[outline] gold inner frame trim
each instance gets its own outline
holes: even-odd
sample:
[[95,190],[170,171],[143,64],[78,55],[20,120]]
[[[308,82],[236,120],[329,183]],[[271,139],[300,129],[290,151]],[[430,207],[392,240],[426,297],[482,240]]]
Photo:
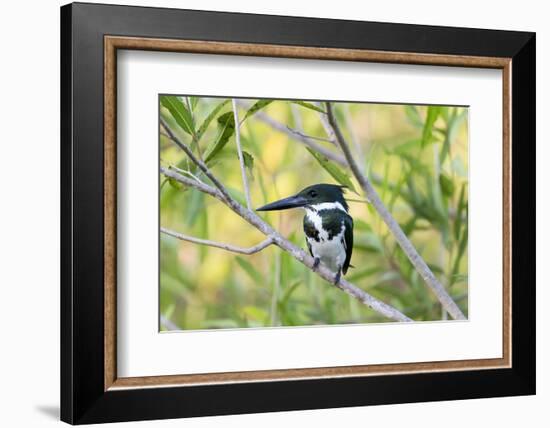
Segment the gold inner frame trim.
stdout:
[[[322,378],[355,377],[362,376],[504,368],[511,368],[511,225],[511,186],[512,182],[511,151],[511,58],[409,53],[364,50],[240,43],[111,36],[104,36],[104,386],[104,390],[152,387],[181,386]],[[117,61],[116,54],[118,49],[271,57],[408,64],[487,68],[501,69],[503,85],[503,293],[502,358],[391,364],[271,370],[121,378],[117,377],[116,356],[116,179],[116,107]]]

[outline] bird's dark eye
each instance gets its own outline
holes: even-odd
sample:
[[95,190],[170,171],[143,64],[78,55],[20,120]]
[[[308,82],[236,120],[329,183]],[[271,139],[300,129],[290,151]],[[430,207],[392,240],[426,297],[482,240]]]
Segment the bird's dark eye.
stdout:
[[314,198],[317,197],[317,192],[314,190],[312,190],[308,192],[309,196]]

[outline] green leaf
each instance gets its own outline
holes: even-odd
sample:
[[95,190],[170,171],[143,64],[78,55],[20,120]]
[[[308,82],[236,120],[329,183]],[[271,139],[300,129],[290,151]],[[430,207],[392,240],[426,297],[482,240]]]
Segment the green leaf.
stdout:
[[290,101],[291,103],[296,104],[309,109],[312,110],[322,113],[326,113],[325,110],[322,109],[318,107],[311,103],[303,101]]
[[452,180],[446,175],[442,173],[439,176],[439,182],[441,189],[443,193],[446,197],[451,197],[454,193],[454,184]]
[[213,108],[213,109],[204,120],[200,127],[199,128],[196,135],[197,141],[199,141],[202,137],[206,131],[208,127],[211,122],[219,112],[229,101],[230,100],[224,100]]
[[463,216],[464,209],[468,203],[465,203],[465,193],[466,183],[464,183],[461,188],[457,210],[453,226],[454,232],[454,237],[456,242],[457,240],[458,242],[463,222],[462,216]]
[[454,279],[458,273],[460,262],[467,248],[468,240],[468,229],[467,224],[462,234],[461,240],[460,241],[457,255],[454,261],[451,277],[451,284],[454,284]]
[[189,99],[191,104],[191,108],[193,112],[195,110],[198,103],[200,99],[200,97],[194,97],[193,96],[189,97]]
[[245,151],[242,151],[243,159],[245,167],[247,170],[252,179],[253,177],[254,161],[254,157],[249,153]]
[[406,235],[410,235],[414,230],[416,225],[417,219],[416,215],[411,218],[404,224],[400,225],[403,231]]
[[444,275],[445,272],[444,271],[440,266],[429,263],[427,263],[427,264],[430,269],[434,274],[443,275]]
[[183,188],[183,184],[173,178],[169,177],[167,179],[170,186],[175,189],[179,190]]
[[182,102],[179,97],[173,96],[161,96],[161,104],[166,108],[167,108],[182,130],[191,135],[195,134],[193,123],[192,115]]
[[207,163],[214,159],[227,143],[229,139],[233,136],[235,129],[235,125],[234,116],[232,111],[220,115],[217,119],[218,125],[220,129],[219,135],[217,139],[208,151],[208,153],[205,158],[205,162]]
[[186,205],[187,210],[186,211],[187,217],[186,222],[189,227],[193,227],[199,217],[204,211],[205,208],[204,203],[204,194],[197,190],[193,189],[188,202]]
[[245,151],[242,151],[244,163],[246,168],[252,169],[254,166],[254,157],[249,153]]
[[239,256],[235,258],[235,259],[239,265],[249,276],[256,284],[263,284],[264,280],[264,279],[261,273],[256,270],[252,264],[243,258]]
[[267,99],[262,99],[264,100],[259,100],[252,105],[247,111],[244,116],[242,120],[244,122],[247,118],[251,116],[261,109],[265,107],[274,101],[275,100]]
[[464,108],[458,113],[458,108],[454,108],[452,116],[451,114],[448,120],[447,129],[445,135],[444,143],[441,150],[440,157],[440,162],[443,163],[449,154],[450,150],[451,143],[453,143],[456,138],[456,135],[460,127],[464,120],[467,116],[468,110]]
[[423,130],[422,137],[422,147],[424,147],[431,141],[432,137],[433,127],[440,113],[440,107],[434,106],[428,106],[427,111],[427,115]]
[[284,307],[285,307],[289,300],[293,292],[297,289],[301,282],[299,279],[298,281],[294,282],[285,292],[283,296],[280,301],[280,305]]
[[[453,285],[454,283],[463,282],[467,282],[468,280],[468,275],[466,274],[457,274],[453,276],[452,281]],[[456,300],[458,299],[454,298],[456,302]],[[464,297],[466,297],[465,295]]]
[[352,191],[357,194],[357,192],[349,176],[344,172],[336,165],[328,160],[327,158],[312,150],[308,148],[306,148],[308,151],[328,173],[340,184],[344,186]]
[[402,198],[406,201],[410,200],[409,199],[408,194],[407,195],[405,191],[402,192],[402,186],[405,181],[406,181],[406,177],[404,174],[401,179],[396,184],[391,187],[392,191],[391,197],[388,206],[388,207],[391,213],[392,212],[396,201],[398,196],[402,196]]
[[[208,224],[208,210],[205,209],[204,204],[204,199],[202,204],[203,208],[201,212],[197,216],[198,235],[204,239],[208,239],[209,235]],[[206,259],[209,249],[209,247],[205,245],[199,245],[199,252],[200,262],[203,263]]]

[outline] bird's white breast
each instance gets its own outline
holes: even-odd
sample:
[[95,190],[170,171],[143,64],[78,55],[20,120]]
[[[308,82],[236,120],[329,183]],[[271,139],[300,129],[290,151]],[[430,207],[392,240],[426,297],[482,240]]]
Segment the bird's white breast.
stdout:
[[319,233],[319,242],[313,238],[307,237],[308,244],[310,244],[313,256],[320,259],[322,263],[335,272],[339,270],[345,261],[346,255],[346,250],[343,238],[346,228],[343,220],[340,232],[334,236],[329,240],[328,232],[323,229],[321,216],[315,210],[307,210],[306,215],[311,222],[312,222]]

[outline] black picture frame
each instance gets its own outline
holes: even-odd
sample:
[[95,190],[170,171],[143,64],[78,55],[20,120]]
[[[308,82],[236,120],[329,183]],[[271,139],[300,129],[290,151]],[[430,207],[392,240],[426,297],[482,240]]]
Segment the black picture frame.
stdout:
[[[260,15],[76,3],[61,7],[61,420],[76,424],[355,406],[535,394],[535,33]],[[104,35],[321,47],[453,55],[504,57],[512,59],[512,244],[512,367],[504,369],[456,371],[374,376],[118,390],[104,390],[104,173],[103,126],[104,114]]]

